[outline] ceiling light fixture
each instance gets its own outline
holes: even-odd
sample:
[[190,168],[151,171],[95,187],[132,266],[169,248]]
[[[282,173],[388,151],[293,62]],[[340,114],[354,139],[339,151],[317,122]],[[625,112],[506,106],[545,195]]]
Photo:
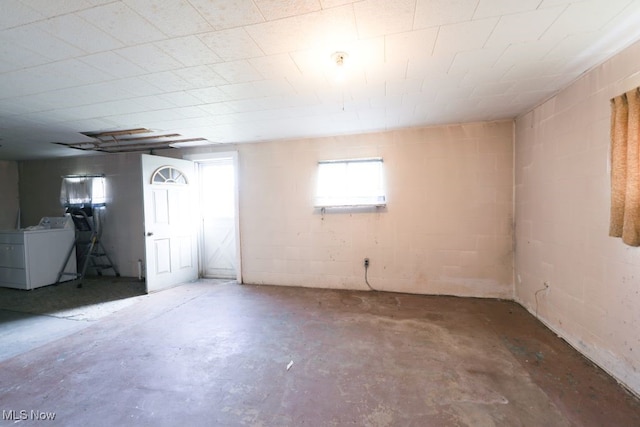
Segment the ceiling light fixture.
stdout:
[[343,82],[346,78],[345,62],[347,61],[349,55],[345,52],[341,51],[337,51],[331,55],[331,57],[336,67],[336,80],[339,82]]

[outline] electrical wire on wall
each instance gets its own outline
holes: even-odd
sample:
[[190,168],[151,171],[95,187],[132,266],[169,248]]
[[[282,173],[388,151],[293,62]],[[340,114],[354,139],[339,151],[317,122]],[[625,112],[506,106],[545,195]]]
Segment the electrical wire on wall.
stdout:
[[364,260],[364,267],[365,271],[364,276],[366,285],[370,288],[369,289],[373,291],[378,291],[372,287],[369,283],[368,280],[368,276],[369,260],[370,259],[366,258]]
[[536,291],[534,295],[535,299],[535,315],[537,319],[538,317],[538,294],[548,289],[549,288],[549,284],[546,282],[544,282],[544,287]]

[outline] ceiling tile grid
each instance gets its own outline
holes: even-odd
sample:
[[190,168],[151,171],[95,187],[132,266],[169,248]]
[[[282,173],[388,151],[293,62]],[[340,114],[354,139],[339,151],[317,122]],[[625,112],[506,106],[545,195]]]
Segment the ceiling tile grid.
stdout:
[[[640,0],[263,0],[3,0],[0,25],[0,159],[69,155],[70,148],[51,145],[53,136],[69,143],[87,140],[80,132],[105,131],[139,127],[210,139],[220,143],[378,131],[402,127],[512,118],[547,99],[586,71],[640,38]],[[342,65],[331,55],[337,52],[347,52]]]

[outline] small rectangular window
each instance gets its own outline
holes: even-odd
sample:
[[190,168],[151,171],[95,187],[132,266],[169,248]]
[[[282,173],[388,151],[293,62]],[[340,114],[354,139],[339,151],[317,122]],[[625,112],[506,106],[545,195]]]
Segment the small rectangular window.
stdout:
[[315,205],[317,207],[380,206],[385,206],[386,202],[383,181],[383,171],[382,166],[383,162],[381,158],[367,158],[361,159],[320,161],[318,165],[318,172],[317,191]]
[[106,203],[106,185],[104,176],[91,176],[71,175],[63,177],[61,188],[60,201],[62,206],[71,207],[96,206],[104,206]]

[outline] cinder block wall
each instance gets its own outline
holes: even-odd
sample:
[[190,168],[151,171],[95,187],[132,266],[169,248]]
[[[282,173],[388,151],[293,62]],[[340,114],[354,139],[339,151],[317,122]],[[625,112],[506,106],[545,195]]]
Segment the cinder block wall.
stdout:
[[[370,257],[369,281],[372,286],[381,290],[416,293],[509,298],[513,298],[513,250],[512,246],[513,178],[513,121],[504,121],[409,129],[369,134],[236,145],[239,155],[240,214],[243,280],[247,283],[358,289],[367,289],[364,279],[363,258]],[[388,205],[386,209],[355,211],[328,211],[323,214],[313,208],[318,160],[372,157],[383,157],[386,177]]]
[[[610,196],[609,159],[610,98],[640,86],[640,41],[587,73],[565,90],[516,121],[515,167],[516,221],[515,281],[516,299],[533,312],[537,312],[542,320],[561,336],[640,395],[640,265],[640,248],[627,247],[620,240],[608,237]],[[551,287],[544,291],[545,281]]]

